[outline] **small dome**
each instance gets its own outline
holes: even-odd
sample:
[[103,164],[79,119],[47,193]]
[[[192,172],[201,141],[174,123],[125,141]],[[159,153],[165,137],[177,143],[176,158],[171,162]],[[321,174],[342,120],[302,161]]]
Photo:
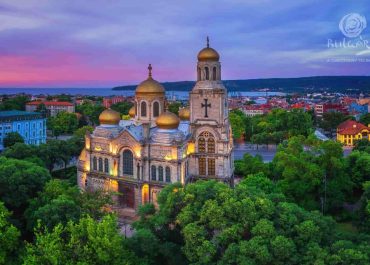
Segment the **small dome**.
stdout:
[[181,108],[179,111],[179,118],[182,120],[190,120],[190,111],[189,107],[183,107],[185,108]]
[[209,46],[209,39],[207,36],[207,46],[201,50],[198,54],[198,61],[219,61],[220,57],[217,51]]
[[129,113],[128,113],[131,118],[134,118],[136,114],[136,110],[135,106],[132,106],[129,111]]
[[167,112],[163,112],[156,120],[156,125],[161,129],[174,129],[178,128],[180,121],[178,117],[173,113],[166,111]]
[[111,109],[106,109],[100,114],[99,119],[101,125],[118,125],[121,119],[120,114],[117,112]]
[[197,58],[198,56],[198,61],[219,61],[220,56],[219,55],[217,51],[212,48],[208,47],[204,48],[199,52]]
[[163,86],[158,82],[152,78],[152,74],[151,72],[152,68],[150,63],[148,68],[149,70],[149,75],[147,79],[139,84],[136,89],[136,94],[142,95],[149,94],[164,94],[165,92],[165,90]]

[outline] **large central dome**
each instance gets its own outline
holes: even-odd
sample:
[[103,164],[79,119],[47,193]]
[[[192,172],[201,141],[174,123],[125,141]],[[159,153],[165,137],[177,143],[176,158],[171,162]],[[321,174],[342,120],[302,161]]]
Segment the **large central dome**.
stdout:
[[136,89],[136,94],[140,95],[153,94],[164,94],[165,92],[165,90],[163,86],[158,82],[152,78],[152,74],[151,72],[152,68],[150,63],[148,68],[149,70],[149,75],[147,79],[139,84]]

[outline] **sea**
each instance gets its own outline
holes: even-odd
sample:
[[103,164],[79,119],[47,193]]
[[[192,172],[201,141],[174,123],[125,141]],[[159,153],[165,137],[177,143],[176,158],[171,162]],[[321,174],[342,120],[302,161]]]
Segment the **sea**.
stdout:
[[[41,95],[39,94],[50,95],[66,94],[75,95],[82,95],[105,96],[111,96],[118,95],[129,96],[133,96],[135,92],[134,90],[114,90],[111,88],[0,88],[0,95],[7,95],[23,93],[34,95]],[[237,96],[252,97],[254,98],[270,96],[284,96],[286,93],[267,91],[269,92],[251,91],[238,91],[236,92],[230,92],[228,93],[230,97]],[[189,96],[189,91],[166,91],[166,98],[173,100],[187,100]]]

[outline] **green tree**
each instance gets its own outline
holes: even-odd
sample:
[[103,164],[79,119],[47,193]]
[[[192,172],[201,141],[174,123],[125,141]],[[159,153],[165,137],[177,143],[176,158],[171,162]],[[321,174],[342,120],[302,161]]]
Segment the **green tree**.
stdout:
[[42,190],[45,184],[50,178],[49,172],[44,168],[30,162],[3,157],[0,157],[0,199],[4,202],[7,207],[15,213],[18,213],[26,208],[30,199],[35,197],[38,191]]
[[[233,189],[223,184],[213,181],[200,181],[183,187],[178,184],[169,185],[163,189],[158,198],[159,210],[154,213],[152,207],[144,207],[144,215],[139,222],[140,227],[146,227],[147,233],[146,240],[151,239],[153,243],[162,236],[170,234],[172,239],[179,231],[184,240],[179,242],[189,264],[307,264],[356,264],[366,264],[369,260],[369,244],[366,239],[357,241],[356,244],[342,244],[335,229],[335,223],[332,218],[323,216],[317,212],[309,212],[292,203],[287,202],[277,185],[261,174],[250,175]],[[146,243],[138,248],[143,249],[148,248]],[[334,263],[338,260],[343,263]]]
[[99,116],[104,109],[105,109],[102,105],[90,103],[91,102],[86,102],[81,105],[76,106],[76,112],[78,112],[82,114],[84,119],[86,119],[89,125],[98,125],[99,123]]
[[18,96],[17,96],[9,98],[5,97],[0,105],[0,110],[19,110],[24,111],[25,109],[25,105],[29,100],[28,96],[22,95]]
[[264,163],[262,157],[259,155],[253,156],[247,153],[244,155],[242,160],[236,160],[235,163],[235,174],[242,176],[246,176],[250,174],[253,174],[261,172],[266,174],[264,175],[270,175],[269,170],[269,165]]
[[332,133],[333,134],[338,126],[340,124],[345,121],[349,119],[351,119],[351,117],[344,114],[340,112],[327,112],[323,114],[322,119],[323,120],[319,121],[319,127],[323,129],[328,132]]
[[229,118],[233,134],[233,136],[235,139],[239,139],[245,134],[246,122],[246,117],[244,113],[242,111],[238,110],[234,110],[229,113]]
[[369,153],[370,153],[370,141],[368,139],[364,139],[363,137],[363,139],[355,141],[353,151],[359,150],[357,151],[363,151]]
[[354,185],[354,188],[358,190],[362,190],[362,186],[365,181],[370,181],[370,153],[362,152],[355,150],[347,157],[346,158],[346,170],[348,173]]
[[111,105],[111,109],[112,109],[118,112],[122,115],[128,115],[128,113],[130,109],[133,105],[133,103],[132,102],[124,101],[125,102],[121,102]]
[[168,105],[168,111],[169,111],[177,115],[178,115],[179,109],[182,105],[181,103],[176,101],[177,102],[173,102],[169,104]]
[[278,151],[273,160],[271,168],[273,169],[273,176],[284,193],[290,200],[295,202],[307,209],[312,210],[322,209],[326,212],[328,210],[332,212],[338,211],[346,200],[347,196],[352,190],[352,182],[346,170],[346,166],[342,148],[339,143],[332,141],[327,141],[318,143],[315,141],[301,137],[292,137],[287,143],[279,146]]
[[52,130],[55,137],[63,133],[72,133],[77,129],[78,125],[78,121],[77,117],[75,113],[61,112],[59,112],[56,116],[50,117],[48,118],[47,123],[48,128]]
[[16,258],[20,243],[19,241],[20,233],[16,227],[9,222],[10,212],[7,210],[2,202],[0,202],[0,264],[11,264]]
[[17,132],[10,132],[4,137],[3,144],[5,148],[12,146],[17,143],[24,143],[24,140],[22,136]]
[[274,144],[280,143],[284,140],[289,139],[290,137],[302,135],[307,137],[309,135],[313,132],[313,123],[312,118],[310,114],[299,109],[294,109],[289,112],[283,109],[274,109],[266,115],[260,115],[252,117],[250,121],[247,120],[247,130],[248,134],[251,135],[251,141],[254,143],[261,144],[276,143]]
[[364,181],[363,188],[364,192],[361,198],[361,207],[358,212],[359,218],[360,227],[363,231],[368,232],[370,232],[370,181],[366,181],[365,183]]
[[140,258],[135,256],[128,248],[125,244],[124,239],[119,233],[116,218],[108,215],[97,221],[90,217],[81,218],[78,222],[68,222],[66,226],[59,224],[50,232],[41,228],[36,231],[36,238],[34,244],[27,243],[26,252],[23,258],[23,264],[73,264],[108,264],[119,265],[123,264],[127,265],[132,264],[145,264]]
[[111,202],[110,197],[108,194],[101,192],[81,193],[76,185],[72,185],[64,180],[50,180],[45,186],[44,190],[38,193],[38,196],[30,201],[30,205],[26,211],[25,214],[27,218],[27,225],[29,230],[32,231],[36,228],[37,221],[39,221],[43,227],[45,227],[51,231],[56,225],[60,223],[64,226],[69,221],[77,222],[85,213],[95,219],[99,219],[104,215],[103,206]]
[[361,115],[361,116],[359,120],[359,122],[365,125],[366,126],[368,126],[370,123],[370,113],[365,114]]
[[79,138],[79,139],[84,141],[85,135],[87,132],[92,133],[94,129],[92,126],[84,126],[80,128],[75,131],[73,135]]
[[324,171],[320,166],[316,164],[314,153],[304,151],[303,140],[301,137],[293,137],[288,142],[286,146],[279,146],[278,151],[273,160],[272,167],[274,171],[273,175],[279,186],[283,192],[289,199],[310,210],[319,209],[319,203],[316,198],[320,195],[320,188],[324,175]]

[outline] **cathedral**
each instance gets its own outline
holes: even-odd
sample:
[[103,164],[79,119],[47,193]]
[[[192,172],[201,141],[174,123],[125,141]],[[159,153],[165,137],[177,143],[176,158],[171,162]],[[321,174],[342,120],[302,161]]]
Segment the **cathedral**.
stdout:
[[77,177],[80,190],[91,191],[100,189],[113,192],[113,199],[117,207],[136,209],[141,205],[150,202],[157,206],[157,197],[163,187],[171,183],[179,182],[185,185],[200,179],[213,179],[233,185],[233,147],[232,134],[228,116],[228,109],[227,92],[221,80],[221,70],[220,57],[217,51],[209,46],[209,42],[207,37],[207,46],[198,53],[197,71],[197,81],[189,95],[189,106],[180,109],[178,116],[166,110],[165,89],[159,82],[153,79],[151,64],[148,68],[148,78],[137,86],[135,93],[135,105],[129,110],[130,120],[121,120],[120,114],[110,109],[104,110],[99,117],[100,123],[91,134],[85,136],[85,147],[79,156]]

